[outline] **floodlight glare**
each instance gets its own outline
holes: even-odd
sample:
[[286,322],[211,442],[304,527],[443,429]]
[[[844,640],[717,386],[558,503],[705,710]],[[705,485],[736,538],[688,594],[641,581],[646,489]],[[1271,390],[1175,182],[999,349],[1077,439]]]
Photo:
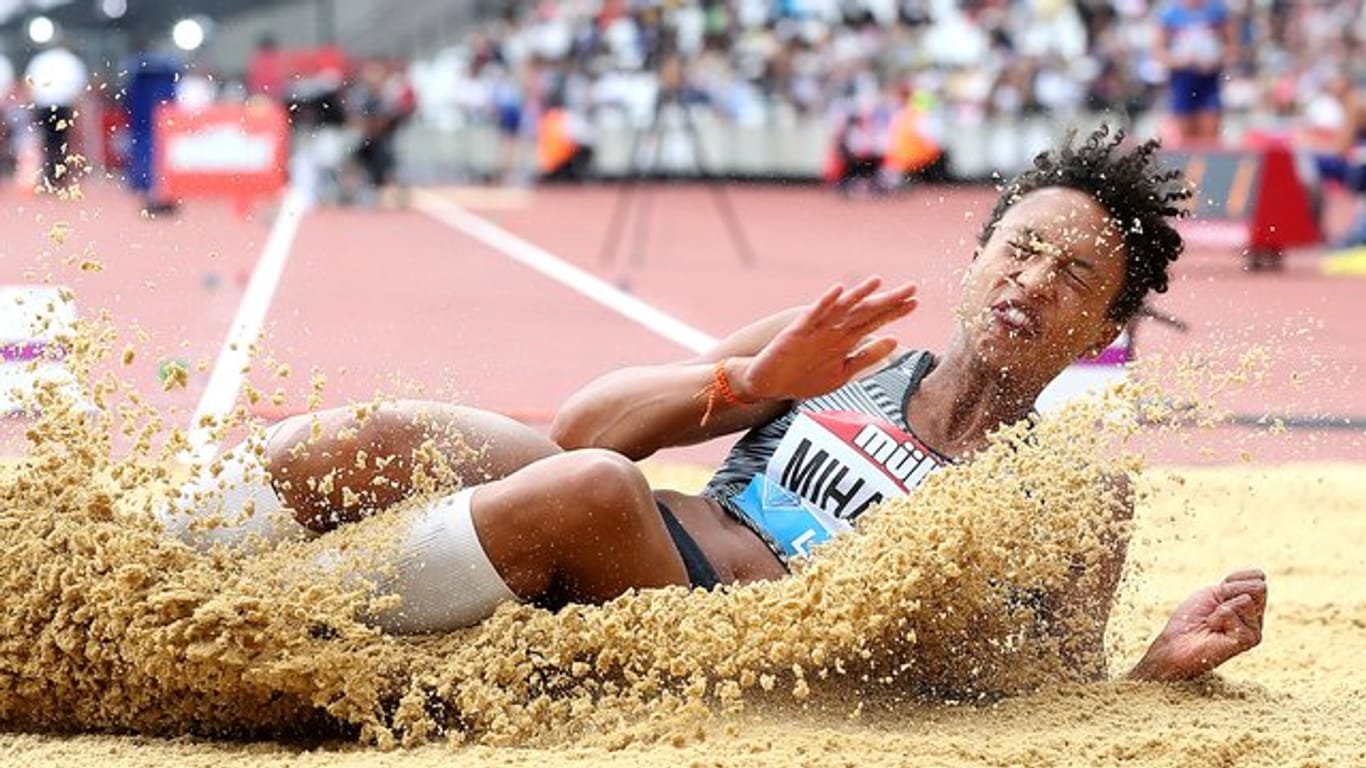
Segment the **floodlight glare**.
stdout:
[[118,19],[123,17],[127,11],[127,0],[101,0],[100,8],[103,14],[110,19]]
[[41,45],[49,42],[54,38],[56,31],[56,27],[53,21],[47,17],[43,16],[39,16],[30,20],[27,29],[27,33],[30,39],[33,43]]
[[195,19],[182,19],[175,24],[172,30],[172,38],[175,45],[182,50],[187,52],[197,50],[203,43],[205,39],[205,31],[203,25]]

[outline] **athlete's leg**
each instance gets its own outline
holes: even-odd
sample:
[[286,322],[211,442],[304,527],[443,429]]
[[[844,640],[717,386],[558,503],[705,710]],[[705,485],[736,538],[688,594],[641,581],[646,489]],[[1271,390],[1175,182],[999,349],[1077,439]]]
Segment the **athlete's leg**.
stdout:
[[318,533],[367,516],[409,497],[417,490],[415,478],[430,477],[448,486],[455,481],[466,487],[499,479],[535,461],[560,452],[559,446],[529,427],[501,415],[472,408],[432,402],[401,401],[369,410],[346,407],[290,418],[267,445],[267,461],[273,485],[299,522]]
[[689,584],[686,569],[669,535],[644,475],[629,459],[611,451],[579,450],[543,459],[499,481],[478,488],[471,499],[474,525],[488,558],[509,587],[522,599],[552,603],[573,602],[599,603],[615,597],[629,589]]
[[373,407],[346,407],[293,417],[223,452],[156,512],[166,529],[202,548],[218,543],[236,547],[253,535],[268,543],[322,533],[344,522],[357,520],[411,496],[414,491],[477,485],[503,476],[561,450],[551,441],[522,424],[493,413],[438,403],[405,401]]

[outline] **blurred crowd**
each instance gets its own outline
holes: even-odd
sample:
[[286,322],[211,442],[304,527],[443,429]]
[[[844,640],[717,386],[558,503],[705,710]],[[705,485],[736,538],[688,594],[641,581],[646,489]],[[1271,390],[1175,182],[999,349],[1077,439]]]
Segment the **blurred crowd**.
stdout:
[[[561,104],[585,116],[613,107],[644,121],[654,108],[662,62],[676,56],[683,62],[681,99],[724,120],[754,125],[801,115],[829,116],[836,121],[852,110],[871,112],[919,95],[938,118],[927,123],[928,130],[977,125],[986,119],[1046,113],[1062,120],[1081,112],[1109,110],[1128,117],[1161,106],[1172,63],[1163,53],[1163,6],[1184,3],[1138,0],[594,0],[547,0],[510,5],[439,62],[443,72],[425,78],[424,101],[436,104],[444,121],[491,121],[510,133],[525,129],[547,102]],[[1358,84],[1366,81],[1366,11],[1362,0],[1223,0],[1234,44],[1222,73],[1222,109],[1244,125],[1265,128],[1302,120],[1327,119],[1337,76]]]
[[[826,173],[834,182],[882,184],[890,165],[896,176],[944,170],[942,151],[947,133],[1039,115],[1061,124],[1087,113],[1107,112],[1112,123],[1160,113],[1167,139],[1230,140],[1247,131],[1293,135],[1300,146],[1321,156],[1324,174],[1364,189],[1366,142],[1366,0],[507,0],[447,50],[420,61],[352,59],[336,48],[284,49],[265,37],[242,70],[216,80],[188,62],[153,66],[154,57],[134,59],[108,93],[134,94],[137,77],[173,67],[170,92],[155,90],[153,100],[172,98],[186,105],[268,98],[288,108],[293,129],[290,179],[318,201],[372,203],[397,186],[399,130],[416,114],[435,128],[485,127],[501,137],[495,181],[583,178],[591,173],[596,131],[608,123],[648,129],[665,109],[741,126],[778,126],[822,120],[831,139]],[[30,98],[9,62],[0,57],[0,91],[8,91],[9,134],[21,129],[14,109]],[[46,104],[40,127],[66,123],[63,104]],[[0,152],[0,171],[14,164]]]

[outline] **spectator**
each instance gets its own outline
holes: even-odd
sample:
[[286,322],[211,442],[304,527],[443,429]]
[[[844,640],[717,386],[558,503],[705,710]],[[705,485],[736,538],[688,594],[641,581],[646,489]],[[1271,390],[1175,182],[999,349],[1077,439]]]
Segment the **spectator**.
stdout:
[[893,120],[898,110],[898,105],[881,93],[875,80],[870,76],[857,79],[852,91],[835,111],[836,158],[834,167],[829,171],[837,190],[845,194],[851,194],[863,190],[873,194],[888,191],[887,180],[883,177],[884,164],[890,145]]
[[[847,108],[845,96],[858,73],[870,73],[890,86],[935,94],[933,121],[970,129],[993,115],[1011,118],[1035,115],[1059,124],[1081,110],[1118,112],[1125,123],[1140,121],[1170,84],[1181,132],[1202,141],[1219,136],[1223,117],[1238,130],[1265,128],[1267,122],[1296,119],[1305,82],[1335,67],[1365,79],[1366,1],[1300,3],[1257,0],[927,0],[546,0],[508,4],[497,22],[474,31],[460,102],[465,122],[503,124],[503,178],[519,167],[526,135],[557,79],[542,72],[571,72],[588,81],[589,113],[611,121],[620,107],[634,126],[649,125],[663,60],[672,52],[684,61],[685,101],[698,112],[736,125],[763,126]],[[1028,160],[1027,142],[1014,142],[1001,167]]]
[[29,63],[25,75],[30,90],[34,120],[40,127],[44,146],[43,180],[47,189],[54,190],[60,186],[62,177],[67,173],[68,139],[69,131],[74,125],[76,104],[88,83],[88,71],[81,59],[57,38],[48,48],[35,56]]
[[275,38],[268,34],[259,38],[254,52],[248,66],[246,81],[246,89],[249,96],[262,96],[278,102],[283,101],[285,94],[285,73],[286,62]]
[[1216,142],[1220,139],[1222,110],[1220,82],[1224,68],[1238,58],[1238,42],[1230,12],[1221,0],[1170,0],[1161,12],[1156,55],[1169,72],[1170,105],[1181,142]]
[[287,93],[283,94],[293,116],[291,123],[293,144],[290,162],[290,183],[309,205],[336,202],[344,195],[342,179],[347,161],[354,147],[348,130],[344,95],[349,63],[340,50],[332,47],[291,52]]
[[352,156],[361,173],[363,185],[352,197],[364,203],[374,202],[384,205],[402,205],[401,196],[396,197],[395,176],[397,165],[396,138],[398,131],[415,110],[413,93],[402,73],[379,60],[369,60],[361,66],[359,80],[349,92],[346,110],[359,138]]
[[13,135],[11,123],[9,119],[9,108],[14,85],[14,71],[12,62],[0,51],[0,181],[7,181],[14,174],[16,158],[12,139]]
[[1300,145],[1309,147],[1313,153],[1321,176],[1340,184],[1356,197],[1357,209],[1356,220],[1334,246],[1343,249],[1366,245],[1366,94],[1339,70],[1329,77],[1323,89],[1311,99],[1306,109],[1308,126],[1300,135]]
[[141,44],[127,67],[126,103],[129,115],[129,165],[127,175],[128,185],[143,198],[144,212],[150,216],[174,213],[178,205],[159,191],[154,167],[157,111],[164,105],[176,103],[177,85],[181,75],[182,63],[177,55],[153,50],[148,44]]
[[925,93],[899,99],[902,105],[891,122],[889,147],[885,163],[886,175],[893,186],[900,186],[913,180],[944,181],[947,175],[947,165],[942,148],[926,118],[934,100]]
[[590,174],[594,152],[589,124],[585,116],[570,104],[562,90],[547,101],[546,110],[537,128],[537,151],[540,180],[544,182],[581,182],[587,180]]
[[489,98],[493,109],[500,138],[499,169],[499,182],[506,184],[516,182],[520,177],[524,139],[525,113],[528,101],[524,86],[518,83],[515,73],[503,65],[491,63],[486,66],[485,76],[489,84]]

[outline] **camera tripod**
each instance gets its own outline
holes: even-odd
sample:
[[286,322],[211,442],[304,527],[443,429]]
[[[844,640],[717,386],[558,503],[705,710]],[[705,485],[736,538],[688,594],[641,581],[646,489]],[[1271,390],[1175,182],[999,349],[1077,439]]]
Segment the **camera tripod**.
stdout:
[[[681,97],[681,88],[664,87],[657,99],[649,125],[634,132],[628,163],[628,169],[621,183],[602,248],[600,260],[603,265],[611,265],[615,260],[625,228],[627,217],[635,198],[639,197],[631,255],[631,266],[644,264],[654,185],[667,175],[660,173],[659,162],[665,134],[663,117],[670,112],[681,113],[685,136],[689,141],[698,179],[710,189],[711,196],[724,223],[732,245],[742,265],[749,267],[755,264],[754,254],[720,176],[712,172],[691,110]],[[649,162],[641,162],[641,143],[647,135],[651,141]],[[650,182],[642,188],[642,181]]]

